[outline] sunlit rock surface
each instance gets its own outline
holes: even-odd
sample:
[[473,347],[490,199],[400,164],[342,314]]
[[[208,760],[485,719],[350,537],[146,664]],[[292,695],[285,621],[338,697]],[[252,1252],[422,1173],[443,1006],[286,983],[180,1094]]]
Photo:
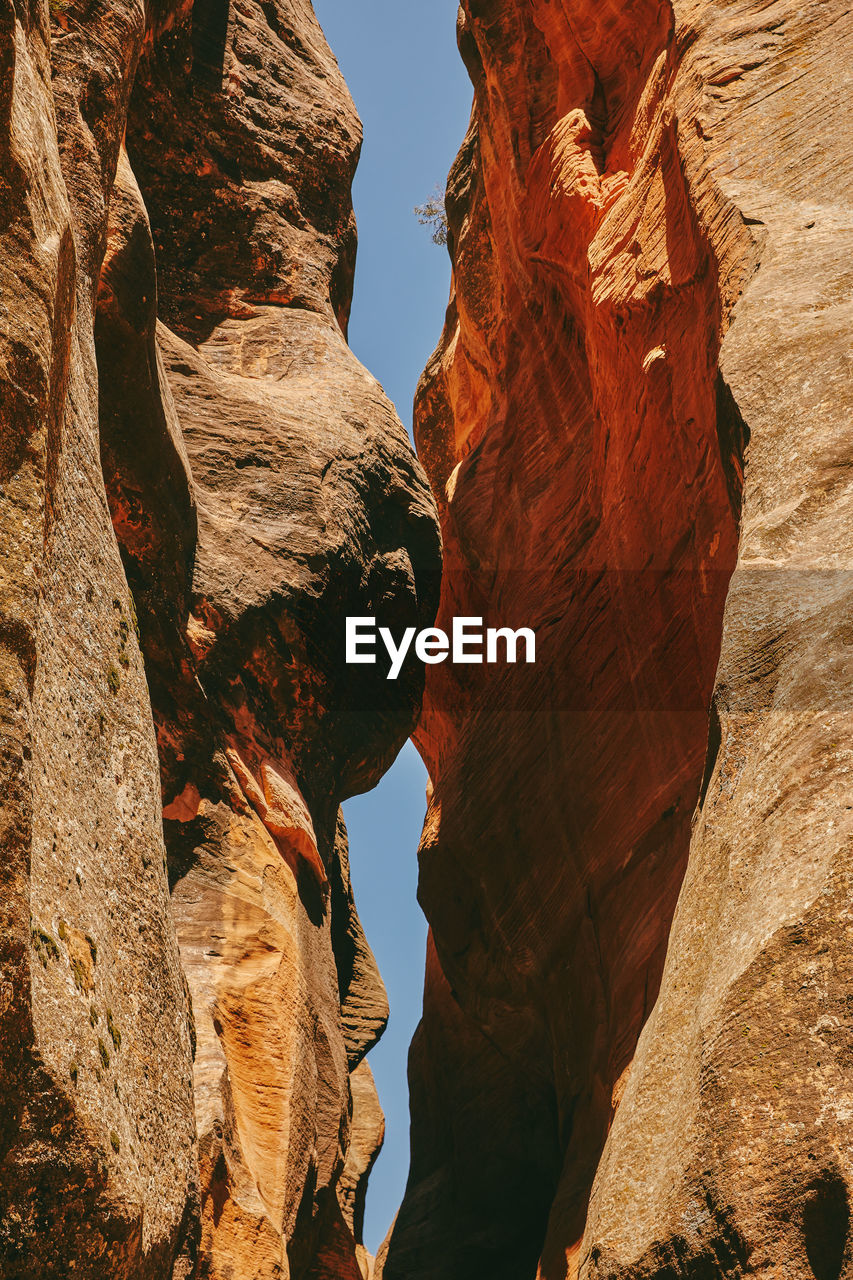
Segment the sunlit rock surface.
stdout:
[[344,616],[370,612],[394,628],[429,625],[438,606],[439,536],[432,496],[391,404],[345,344],[356,240],[349,191],[360,142],[360,123],[309,4],[291,0],[259,5],[109,3],[96,9],[71,1],[6,12],[0,29],[3,271],[0,447],[3,881],[0,1071],[6,1101],[0,1119],[0,1273],[5,1277],[366,1277],[372,1265],[360,1240],[366,1177],[381,1143],[383,1122],[364,1056],[386,1024],[386,996],[353,902],[340,801],[377,781],[416,722],[424,684],[416,663],[393,685],[378,668],[354,682],[344,664]]
[[190,1274],[198,1199],[188,1007],[169,906],[154,729],[129,595],[105,497],[98,450],[98,382],[93,335],[95,300],[107,226],[107,209],[124,125],[122,106],[144,31],[141,6],[117,3],[95,14],[69,5],[67,29],[49,21],[47,5],[4,6],[0,18],[0,277],[0,850],[0,1168],[0,1273],[5,1277],[140,1277]]
[[[454,284],[445,332],[418,391],[418,444],[436,496],[447,551],[438,625],[460,615],[537,631],[537,663],[430,667],[420,724],[423,670],[344,667],[343,618],[370,613],[394,629],[429,626],[438,604],[439,539],[434,501],[391,405],[345,344],[356,242],[349,191],[361,137],[357,116],[307,0],[49,2],[0,7],[0,922],[0,1274],[5,1280],[205,1278],[212,1280],[535,1280],[841,1280],[850,1269],[850,589],[850,11],[841,1],[465,0],[458,30],[476,107],[447,191]],[[412,1166],[404,1203],[375,1268],[360,1239],[366,1182],[384,1126],[365,1055],[386,1023],[386,997],[354,904],[340,801],[374,784],[414,726],[433,781],[420,853],[420,897],[431,923],[422,1022],[411,1050]]]
[[413,1154],[407,1195],[382,1258],[384,1280],[420,1277],[663,1278],[751,1276],[837,1279],[849,1264],[848,913],[851,820],[849,662],[850,242],[848,114],[851,18],[845,3],[464,2],[458,40],[476,92],[471,126],[450,177],[447,198],[454,279],[445,332],[420,384],[416,437],[441,509],[446,568],[438,626],[459,613],[538,630],[537,666],[432,667],[418,740],[434,786],[420,852],[420,897],[431,923],[424,1015],[410,1054]]
[[[177,931],[194,1005],[198,1042],[195,1083],[202,1193],[202,1274],[223,1277],[360,1276],[366,1268],[351,1199],[376,1150],[349,1159],[351,1131],[381,1141],[380,1128],[354,1117],[350,1077],[385,1026],[387,999],[352,903],[340,800],[377,782],[415,722],[424,678],[414,664],[395,686],[377,669],[356,682],[344,665],[343,624],[346,614],[374,613],[396,626],[428,624],[436,610],[439,545],[432,499],[393,408],[344,342],[356,242],[349,193],[361,129],[343,82],[308,5],[234,10],[226,34],[211,8],[156,26],[140,63],[130,107],[127,147],[148,209],[159,271],[158,365],[176,413],[190,476],[191,538],[177,541],[181,570],[172,573],[174,533],[159,526],[169,508],[143,482],[126,494],[120,456],[137,447],[117,423],[115,512],[127,515],[128,572],[148,610],[140,612],[143,641],[150,636],[151,684],[163,776],[166,833]],[[161,601],[164,580],[176,585]]]

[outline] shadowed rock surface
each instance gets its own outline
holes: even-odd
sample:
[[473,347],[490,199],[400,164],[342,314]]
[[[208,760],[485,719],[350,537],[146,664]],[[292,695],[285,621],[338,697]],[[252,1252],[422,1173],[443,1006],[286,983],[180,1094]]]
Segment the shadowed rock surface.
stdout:
[[446,553],[439,626],[459,614],[538,630],[536,666],[431,667],[418,739],[434,787],[420,850],[420,898],[431,924],[423,1019],[410,1051],[413,1158],[405,1200],[381,1259],[384,1280],[444,1277],[639,1280],[735,1276],[840,1278],[850,1268],[847,962],[850,813],[849,508],[849,148],[845,133],[851,42],[849,6],[842,3],[463,2],[458,40],[476,92],[471,126],[448,182],[447,206],[454,279],[445,332],[418,390],[416,439],[439,502]]
[[376,783],[417,721],[424,675],[413,663],[394,684],[377,668],[356,684],[344,668],[344,616],[371,612],[393,628],[428,625],[437,610],[440,545],[433,498],[391,404],[345,343],[356,244],[349,189],[360,145],[359,119],[308,3],[86,6],[75,1],[6,11],[0,36],[3,256],[2,554],[3,902],[0,1067],[6,1100],[0,1124],[0,1275],[9,1276],[365,1277],[373,1266],[361,1243],[365,1180],[382,1140],[383,1121],[365,1056],[387,1021],[386,996],[353,902],[340,800]]

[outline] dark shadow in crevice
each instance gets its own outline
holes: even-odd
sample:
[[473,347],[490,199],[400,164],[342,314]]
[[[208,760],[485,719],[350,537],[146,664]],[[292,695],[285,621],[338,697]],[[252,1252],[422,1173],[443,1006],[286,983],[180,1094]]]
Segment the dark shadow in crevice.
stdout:
[[721,460],[733,516],[738,527],[740,523],[746,455],[750,437],[750,431],[729,386],[718,369],[715,385],[717,431]]
[[222,85],[229,16],[229,0],[196,0],[192,12],[192,81],[208,88],[219,89]]
[[847,1189],[843,1178],[836,1171],[828,1170],[810,1186],[803,1210],[803,1227],[807,1257],[816,1280],[840,1280],[850,1228],[850,1209]]

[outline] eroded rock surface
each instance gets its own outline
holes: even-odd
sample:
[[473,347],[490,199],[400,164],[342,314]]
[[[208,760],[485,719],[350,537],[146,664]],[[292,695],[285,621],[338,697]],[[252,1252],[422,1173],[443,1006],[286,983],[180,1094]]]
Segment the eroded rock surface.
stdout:
[[437,607],[440,546],[434,502],[392,406],[345,344],[356,240],[349,191],[361,137],[355,110],[308,2],[86,6],[72,1],[3,12],[0,135],[3,186],[2,663],[4,869],[0,1057],[5,1104],[0,1125],[0,1275],[9,1276],[365,1277],[372,1264],[360,1243],[365,1179],[382,1139],[382,1117],[364,1058],[387,1020],[385,993],[353,902],[340,800],[377,781],[416,722],[424,678],[414,663],[394,685],[377,669],[355,685],[344,667],[344,616],[371,612],[395,628],[428,625]]
[[592,1277],[839,1276],[849,1261],[846,957],[850,714],[846,649],[850,414],[843,335],[849,324],[849,153],[842,124],[851,44],[849,7],[841,3],[571,3],[465,2],[458,37],[476,92],[471,126],[447,186],[453,287],[445,332],[419,389],[416,436],[440,505],[446,562],[439,626],[458,613],[538,630],[537,666],[432,667],[418,740],[434,786],[420,852],[420,897],[431,923],[424,1015],[409,1058],[414,1152],[407,1194],[384,1257],[383,1277]]
[[0,1003],[0,1274],[10,1277],[187,1275],[192,1261],[197,1190],[188,1006],[169,907],[154,730],[129,595],[105,497],[98,450],[98,385],[93,338],[94,305],[127,93],[144,28],[141,7],[117,3],[95,15],[68,11],[68,29],[49,29],[47,5],[3,6],[0,34],[0,148],[2,228],[0,479],[0,705],[2,709]]
[[849,203],[851,162],[844,138],[853,20],[845,5],[774,6],[760,13],[743,5],[675,8],[680,29],[697,28],[688,68],[708,83],[701,120],[708,177],[754,231],[758,270],[731,314],[719,366],[750,432],[738,561],[727,603],[701,800],[694,819],[689,865],[672,931],[660,997],[642,1037],[595,1186],[580,1262],[584,1277],[639,1277],[702,1273],[836,1280],[851,1267],[850,961],[851,787],[851,488],[847,462],[852,444],[849,351],[853,214]]
[[[339,806],[345,796],[374,785],[414,724],[424,679],[414,665],[394,690],[377,668],[371,680],[355,682],[343,663],[343,619],[348,614],[376,613],[396,627],[427,624],[437,608],[438,535],[431,496],[391,405],[348,349],[343,334],[352,276],[354,235],[349,189],[361,132],[348,94],[308,6],[281,6],[275,11],[235,8],[216,69],[209,65],[208,10],[156,30],[141,63],[131,106],[128,146],[148,210],[159,264],[160,325],[155,339],[188,457],[196,529],[189,570],[169,608],[156,600],[164,578],[150,568],[170,544],[127,541],[130,578],[151,608],[139,616],[144,641],[151,634],[152,690],[160,750],[176,923],[195,1009],[198,1040],[195,1079],[203,1194],[202,1274],[214,1276],[361,1276],[360,1225],[338,1195],[349,1153],[352,1105],[350,1077],[385,1025],[387,1001],[353,906]],[[163,637],[161,620],[172,617],[176,630]],[[141,500],[162,514],[156,493]]]

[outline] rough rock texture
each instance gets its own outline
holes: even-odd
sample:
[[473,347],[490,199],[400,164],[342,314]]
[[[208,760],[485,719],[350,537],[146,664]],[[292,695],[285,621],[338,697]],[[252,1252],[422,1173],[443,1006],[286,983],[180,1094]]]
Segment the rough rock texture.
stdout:
[[192,476],[187,500],[177,456],[173,466],[189,541],[157,526],[165,507],[145,465],[131,472],[121,463],[123,449],[140,447],[120,417],[111,441],[117,460],[113,506],[139,606],[162,763],[167,838],[177,929],[197,1019],[195,1090],[202,1183],[202,1276],[360,1276],[360,1227],[335,1190],[345,1176],[352,1107],[350,1076],[385,1025],[387,1001],[353,906],[339,802],[378,781],[416,719],[424,676],[413,664],[395,689],[377,667],[356,683],[343,663],[343,618],[371,612],[397,627],[428,624],[437,606],[438,535],[431,496],[392,407],[343,340],[355,249],[349,187],[361,134],[351,102],[308,5],[248,6],[233,9],[221,48],[212,44],[218,18],[211,6],[155,28],[140,65],[130,111],[128,149],[149,213],[158,262],[159,311],[175,329],[160,324],[155,339]]
[[433,499],[393,408],[344,341],[356,242],[349,190],[361,136],[353,106],[307,0],[231,4],[55,1],[2,10],[0,104],[3,227],[0,620],[3,873],[0,1002],[0,1077],[7,1101],[0,1118],[0,1276],[46,1276],[365,1277],[372,1266],[360,1242],[365,1179],[382,1139],[381,1111],[363,1058],[387,1020],[385,993],[353,904],[340,800],[376,782],[416,723],[424,677],[415,663],[392,685],[377,668],[355,685],[344,666],[344,615],[371,612],[393,627],[428,625],[437,609],[440,543]]
[[188,1008],[169,907],[154,732],[130,601],[107,506],[98,453],[98,385],[93,338],[93,311],[126,97],[144,27],[141,6],[115,3],[107,12],[75,15],[73,34],[48,29],[47,6],[3,4],[0,34],[0,173],[2,308],[0,315],[0,651],[2,914],[0,944],[0,1275],[11,1277],[116,1276],[185,1275],[191,1261],[197,1193]]
[[[728,1274],[804,1280],[836,1280],[851,1269],[851,943],[850,892],[853,798],[851,783],[851,562],[853,515],[850,354],[853,218],[849,200],[852,164],[844,133],[850,99],[853,16],[844,4],[775,5],[759,13],[744,3],[702,10],[688,73],[720,87],[706,94],[702,115],[707,182],[755,228],[757,272],[732,314],[719,365],[750,434],[737,569],[728,595],[704,783],[658,1004],[642,1038],[593,1194],[580,1272],[588,1278]],[[732,260],[735,247],[712,222],[711,235]],[[681,27],[696,21],[695,7],[675,5]]]
[[846,3],[465,0],[458,39],[476,91],[471,127],[449,180],[447,203],[454,282],[445,333],[418,392],[417,439],[441,508],[446,563],[439,626],[456,613],[538,630],[537,666],[432,667],[418,740],[434,785],[420,851],[420,897],[431,924],[423,1020],[411,1049],[412,1164],[407,1194],[382,1260],[385,1280],[464,1276],[666,1280],[747,1275],[835,1280],[850,1270],[849,969],[849,386],[844,333],[849,324],[849,151],[845,133],[852,38]]

